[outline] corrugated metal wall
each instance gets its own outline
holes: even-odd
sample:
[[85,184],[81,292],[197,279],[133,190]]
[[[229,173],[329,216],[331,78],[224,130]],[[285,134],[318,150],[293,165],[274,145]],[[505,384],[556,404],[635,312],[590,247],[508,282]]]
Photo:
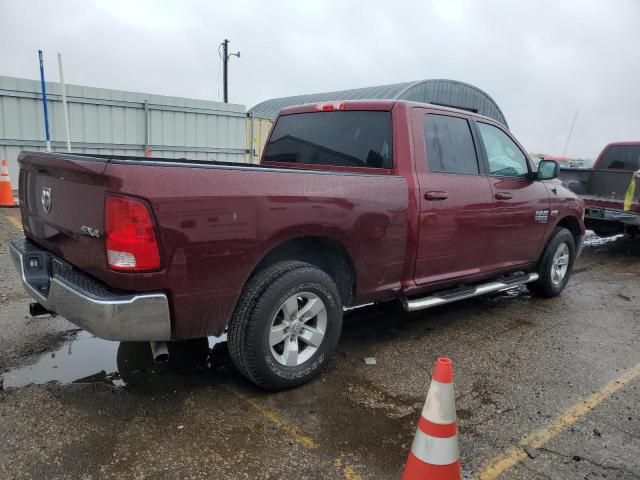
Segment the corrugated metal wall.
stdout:
[[247,127],[246,136],[247,142],[246,146],[248,153],[247,163],[259,163],[274,120],[271,118],[263,118],[250,115],[247,119]]
[[[124,155],[144,155],[147,119],[149,127],[149,142],[153,157],[160,157],[245,162],[247,157],[245,107],[240,105],[71,85],[67,85],[67,91],[73,152]],[[21,150],[45,150],[43,113],[39,82],[0,76],[0,159],[8,159],[11,181],[16,189],[18,177],[17,156]],[[54,151],[66,151],[66,141],[60,85],[56,83],[46,82],[51,139]],[[148,115],[144,103],[148,104]]]
[[424,80],[330,92],[318,93],[271,99],[261,102],[250,109],[249,114],[267,118],[275,118],[281,109],[290,106],[318,102],[341,100],[384,99],[401,99],[425,103],[431,103],[470,110],[495,119],[508,127],[506,119],[496,102],[484,91],[472,85],[454,80],[436,79]]
[[281,109],[289,106],[328,101],[339,100],[385,99],[395,99],[410,87],[420,82],[405,82],[401,83],[359,88],[327,92],[300,95],[270,99],[262,102],[252,107],[249,112],[257,116],[265,118],[275,118]]
[[469,110],[493,118],[508,127],[507,121],[498,105],[487,93],[472,85],[466,83],[450,80],[442,80],[436,79],[418,82],[405,90],[398,98],[412,101],[430,103]]

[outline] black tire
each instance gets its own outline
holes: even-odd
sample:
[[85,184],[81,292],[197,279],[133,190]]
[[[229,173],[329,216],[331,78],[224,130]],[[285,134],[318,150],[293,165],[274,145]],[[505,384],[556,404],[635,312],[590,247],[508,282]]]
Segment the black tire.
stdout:
[[[342,303],[335,283],[325,272],[309,264],[291,261],[278,263],[254,275],[243,290],[228,327],[228,345],[231,358],[236,368],[248,379],[260,387],[268,390],[277,391],[301,385],[318,375],[337,346],[342,328]],[[326,322],[324,335],[316,350],[308,359],[296,366],[283,365],[272,349],[269,341],[272,324],[277,315],[284,314],[281,308],[286,300],[296,296],[295,302],[303,306],[305,299],[296,294],[309,295],[321,300],[326,314]],[[302,341],[301,357],[308,346]],[[320,321],[318,316],[315,321]]]
[[[570,231],[562,227],[557,227],[552,234],[544,250],[539,262],[538,269],[539,278],[537,281],[527,284],[529,291],[535,296],[545,298],[551,298],[560,294],[566,286],[571,275],[576,255],[575,239]],[[554,278],[554,257],[559,250],[564,246],[565,244],[568,251],[569,259],[566,272],[559,282],[557,277]]]

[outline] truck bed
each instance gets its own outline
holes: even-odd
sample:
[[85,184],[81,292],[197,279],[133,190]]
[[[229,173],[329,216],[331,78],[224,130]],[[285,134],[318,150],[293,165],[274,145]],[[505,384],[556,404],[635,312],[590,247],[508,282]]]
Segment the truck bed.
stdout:
[[[559,177],[565,185],[585,200],[596,200],[605,199],[611,201],[617,201],[622,205],[625,195],[634,173],[628,171],[564,168],[560,170]],[[634,203],[638,203],[640,195],[640,189],[637,189],[634,199]]]
[[585,169],[567,168],[560,170],[559,177],[564,185],[582,198],[585,204],[585,223],[587,227],[593,230],[600,236],[607,236],[623,232],[629,228],[636,229],[640,228],[640,186],[637,186],[630,209],[626,210],[624,205],[626,193],[633,178],[633,172],[610,169]]

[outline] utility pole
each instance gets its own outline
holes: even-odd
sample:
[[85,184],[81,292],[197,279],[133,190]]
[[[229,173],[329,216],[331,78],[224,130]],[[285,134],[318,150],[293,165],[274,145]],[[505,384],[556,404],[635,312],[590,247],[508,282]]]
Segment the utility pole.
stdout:
[[569,132],[565,146],[563,150],[562,156],[564,157],[566,154],[567,149],[574,129],[576,121],[578,116],[579,110],[576,110],[571,126]]
[[222,57],[223,65],[223,95],[224,103],[228,103],[228,61],[231,56],[235,56],[240,58],[240,52],[228,54],[228,44],[230,43],[228,39],[225,39],[221,45],[223,49]]

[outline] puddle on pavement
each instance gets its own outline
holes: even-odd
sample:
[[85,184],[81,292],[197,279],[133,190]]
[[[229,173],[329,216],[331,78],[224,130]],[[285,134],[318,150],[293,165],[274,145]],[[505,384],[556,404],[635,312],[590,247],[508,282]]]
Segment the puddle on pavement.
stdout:
[[[169,362],[158,363],[153,361],[148,342],[114,342],[101,339],[81,330],[71,335],[56,350],[43,353],[32,363],[23,365],[8,371],[2,376],[4,388],[18,388],[33,384],[57,383],[61,384],[84,383],[99,383],[145,391],[162,391],[191,386],[209,385],[224,374],[225,369],[233,369],[226,345],[226,335],[208,338],[208,348],[202,344],[187,342],[180,342],[178,354],[171,354]],[[372,317],[378,317],[390,308],[371,305],[365,305],[350,310],[346,315],[346,320],[354,320],[356,324],[354,335],[360,338],[363,328],[378,330],[370,322]],[[362,323],[357,320],[368,319]],[[395,305],[391,310],[399,309]]]
[[40,384],[49,382],[70,383],[76,380],[104,371],[108,373],[117,371],[116,360],[116,354],[119,343],[99,339],[84,331],[80,331],[54,351],[42,354],[35,363],[19,367],[4,374],[4,387],[19,387],[31,384]]
[[[148,342],[116,342],[100,339],[85,331],[80,330],[67,338],[61,346],[54,351],[48,351],[40,355],[35,362],[23,365],[8,371],[2,376],[4,388],[18,388],[33,384],[57,383],[61,384],[84,383],[99,383],[145,391],[164,391],[189,386],[209,385],[217,380],[215,376],[232,367],[226,344],[226,335],[208,338],[208,347],[196,342],[180,342],[175,354],[171,354],[168,362],[158,363],[153,361]],[[347,318],[366,317],[379,312],[373,305],[365,305],[347,313]]]
[[[78,383],[104,383],[119,387],[158,383],[161,378],[195,370],[203,371],[211,368],[209,350],[219,344],[216,351],[225,345],[226,335],[208,338],[208,347],[199,348],[200,355],[197,359],[191,352],[197,350],[188,345],[186,355],[180,355],[180,366],[168,363],[155,363],[152,359],[149,344],[145,342],[116,342],[99,339],[85,331],[79,331],[62,344],[57,350],[44,353],[33,363],[10,370],[3,375],[4,388],[17,388],[32,384],[42,384],[52,382],[63,384]],[[173,382],[169,382],[166,386],[170,387]]]

